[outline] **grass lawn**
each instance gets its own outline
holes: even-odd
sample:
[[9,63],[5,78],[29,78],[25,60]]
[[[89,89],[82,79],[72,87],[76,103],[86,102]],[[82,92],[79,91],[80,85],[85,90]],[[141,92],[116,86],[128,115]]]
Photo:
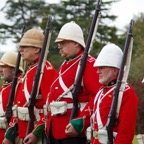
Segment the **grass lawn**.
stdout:
[[136,137],[134,137],[133,142],[133,144],[138,144],[138,141],[137,143]]

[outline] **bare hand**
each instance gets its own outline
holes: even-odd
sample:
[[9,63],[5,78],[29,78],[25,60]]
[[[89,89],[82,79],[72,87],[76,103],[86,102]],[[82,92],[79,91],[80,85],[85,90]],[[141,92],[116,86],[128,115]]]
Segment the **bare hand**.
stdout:
[[78,136],[79,133],[78,133],[72,125],[70,122],[66,127],[65,132],[68,136],[74,137]]
[[26,144],[32,144],[36,143],[38,139],[37,138],[33,133],[31,133],[25,137],[23,143]]
[[3,144],[12,144],[14,143],[6,138],[5,137],[2,143]]

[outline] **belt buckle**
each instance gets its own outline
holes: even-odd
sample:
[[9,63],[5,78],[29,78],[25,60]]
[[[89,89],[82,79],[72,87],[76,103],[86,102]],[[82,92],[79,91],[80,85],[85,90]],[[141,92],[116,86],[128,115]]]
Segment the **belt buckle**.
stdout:
[[98,132],[97,131],[93,131],[93,136],[94,138],[98,138]]

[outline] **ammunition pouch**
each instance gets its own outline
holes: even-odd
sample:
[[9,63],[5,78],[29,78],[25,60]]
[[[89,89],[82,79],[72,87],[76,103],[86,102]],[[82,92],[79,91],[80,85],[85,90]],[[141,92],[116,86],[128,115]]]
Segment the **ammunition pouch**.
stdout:
[[6,117],[0,117],[0,129],[6,129],[7,127],[7,121]]
[[88,127],[86,130],[86,137],[88,141],[91,141],[92,135],[92,131],[91,127]]
[[0,112],[0,117],[1,117],[5,116],[5,112]]
[[[49,104],[48,111],[51,111],[51,114],[54,115],[61,114],[62,115],[66,113],[67,109],[72,109],[73,107],[73,103],[68,103],[65,101],[54,101],[56,102],[52,102]],[[82,102],[84,103],[79,103],[78,106],[78,108],[83,109],[85,107],[86,103],[87,102]],[[45,114],[46,112],[46,107],[47,107],[45,104],[44,108]]]
[[140,134],[136,135],[136,137],[138,144],[144,144],[144,134]]
[[25,121],[29,121],[29,112],[27,107],[19,107],[17,108],[18,114],[18,119]]
[[56,115],[61,114],[62,116],[65,112],[66,114],[67,108],[67,102],[63,101],[58,101],[60,102],[51,102],[49,106],[50,110],[52,115]]
[[[17,115],[18,119],[25,121],[29,121],[29,112],[28,107],[17,107],[16,111],[17,109]],[[34,106],[34,114],[37,121],[39,121],[40,117],[40,114],[43,113],[43,109],[36,109]]]
[[[106,144],[108,142],[108,138],[107,131],[104,129],[102,129],[97,132],[98,139],[101,144]],[[117,134],[117,132],[113,132],[113,138],[114,138],[113,140],[114,142]]]
[[[98,139],[98,141],[102,144],[107,144],[108,140],[107,131],[104,129],[102,129],[98,131],[92,130],[91,127],[88,127],[86,131],[86,136],[88,141],[90,141],[92,137]],[[112,141],[114,141],[117,134],[117,132],[113,132],[113,133],[114,140]]]

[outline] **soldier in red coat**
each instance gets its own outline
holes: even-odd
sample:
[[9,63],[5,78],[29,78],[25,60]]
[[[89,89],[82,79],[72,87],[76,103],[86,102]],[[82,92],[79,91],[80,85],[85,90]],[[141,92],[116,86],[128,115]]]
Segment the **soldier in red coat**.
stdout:
[[[6,120],[6,119],[5,115],[8,101],[10,93],[11,86],[11,82],[12,82],[16,64],[17,57],[18,53],[13,51],[8,51],[4,53],[0,61],[0,65],[1,69],[0,72],[1,78],[4,82],[4,83],[0,89],[0,143],[2,143],[6,129],[7,124],[5,120]],[[23,70],[22,65],[22,61],[21,61],[19,69],[19,76],[20,74]]]
[[[43,33],[39,30],[34,28],[27,31],[24,35],[20,41],[19,46],[19,51],[22,57],[22,59],[28,63],[28,68],[23,78],[19,81],[19,85],[17,87],[16,95],[15,97],[13,109],[13,117],[12,117],[5,135],[4,144],[16,143],[20,144],[23,143],[23,140],[26,136],[26,132],[29,118],[28,107],[29,100],[32,89],[35,74],[37,69],[40,53],[42,46],[44,38],[44,37]],[[43,106],[45,103],[47,96],[48,93],[50,89],[50,86],[53,80],[53,78],[56,73],[56,72],[53,66],[47,61],[46,62],[44,68],[44,70],[41,81],[38,95],[36,97],[35,106],[34,110],[36,119],[36,124],[34,130],[29,134],[33,136],[36,142],[41,135],[41,132],[39,135],[39,131],[44,128],[44,123],[45,121],[43,115]],[[18,132],[17,137],[12,137],[11,134],[15,132],[16,131]],[[29,141],[29,139],[26,140]]]
[[[99,91],[95,97],[94,101],[90,101],[87,105],[86,107],[78,118],[71,120],[66,131],[66,135],[72,136],[77,135],[85,131],[88,126],[91,125],[92,133],[92,137],[91,144],[107,144],[107,137],[106,124],[112,101],[113,94],[117,79],[120,66],[122,60],[122,56],[123,54],[120,48],[114,44],[107,44],[101,51],[98,57],[97,56],[97,61],[94,63],[94,67],[98,67],[97,74],[98,72],[99,78],[99,82],[104,85],[103,86]],[[123,94],[123,96],[119,98],[118,105],[119,105],[117,111],[117,121],[114,127],[113,135],[115,139],[113,144],[132,144],[132,141],[134,136],[136,124],[136,120],[138,103],[138,98],[134,90],[130,85],[126,83]]]
[[[74,22],[69,22],[64,25],[61,29],[56,40],[58,44],[59,54],[60,52],[61,56],[65,58],[65,59],[62,65],[61,65],[53,83],[52,83],[50,91],[48,97],[47,103],[49,107],[48,109],[48,113],[46,125],[46,129],[47,135],[50,139],[50,143],[55,144],[83,144],[86,142],[86,138],[84,134],[72,138],[66,135],[65,133],[66,125],[69,123],[70,117],[71,112],[73,105],[72,91],[77,74],[80,62],[81,59],[84,52],[85,44],[82,30],[79,25],[78,25]],[[100,87],[100,85],[98,82],[98,76],[99,75],[95,74],[97,69],[93,67],[95,60],[92,56],[89,55],[87,59],[86,65],[83,77],[81,84],[81,89],[80,89],[78,98],[79,106],[78,112],[80,113],[80,111],[84,108],[86,104],[90,99],[94,97]]]

